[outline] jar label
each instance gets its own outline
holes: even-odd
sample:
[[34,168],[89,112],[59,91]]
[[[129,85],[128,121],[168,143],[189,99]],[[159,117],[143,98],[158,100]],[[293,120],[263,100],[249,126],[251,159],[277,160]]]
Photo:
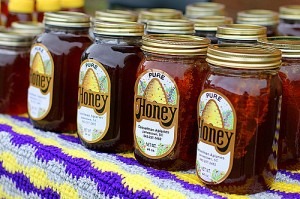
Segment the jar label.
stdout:
[[142,73],[138,78],[135,85],[134,114],[134,131],[135,147],[145,156],[152,159],[158,159],[167,156],[173,149],[177,140],[178,117],[179,101],[179,94],[177,86],[174,80],[164,71],[154,69],[150,69]]
[[109,76],[103,65],[95,60],[89,59],[83,61],[81,65],[79,77],[78,105],[77,116],[77,121],[78,133],[81,138],[85,141],[89,143],[94,143],[100,141],[106,134],[109,128],[110,116],[111,85]]
[[225,95],[215,90],[207,89],[202,91],[199,97],[198,104],[198,116],[199,138],[197,148],[197,156],[196,167],[198,176],[205,182],[217,184],[225,180],[229,175],[231,171],[233,163],[235,139],[236,133],[236,113],[229,99]]
[[41,120],[47,116],[52,106],[53,89],[54,69],[54,63],[51,55],[48,49],[44,45],[40,44],[36,44],[31,48],[30,57],[30,85],[28,91],[28,112],[30,116],[33,120]]

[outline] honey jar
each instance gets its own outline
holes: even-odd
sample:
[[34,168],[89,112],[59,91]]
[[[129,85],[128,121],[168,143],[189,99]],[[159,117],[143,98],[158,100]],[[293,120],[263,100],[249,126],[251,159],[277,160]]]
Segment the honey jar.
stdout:
[[72,12],[61,11],[52,13],[45,13],[44,20],[45,28],[45,32],[37,37],[36,41],[31,49],[30,58],[30,85],[28,91],[28,112],[32,123],[34,127],[49,131],[62,132],[74,132],[77,128],[76,121],[78,90],[78,80],[81,61],[81,56],[84,51],[92,42],[88,34],[90,25],[90,18],[87,14]]
[[158,35],[147,35],[143,36],[142,47],[145,57],[139,66],[135,85],[134,106],[134,139],[135,147],[134,154],[136,159],[142,164],[160,169],[171,170],[185,170],[194,168],[195,164],[197,136],[197,117],[195,109],[197,103],[197,99],[201,89],[201,81],[205,78],[207,71],[207,64],[205,60],[207,47],[210,42],[209,39],[187,35]]
[[82,55],[82,61],[79,76],[78,104],[77,117],[78,134],[83,144],[87,147],[96,150],[110,152],[124,152],[133,150],[133,112],[134,86],[136,78],[136,72],[139,64],[143,56],[141,49],[140,51],[141,38],[144,33],[144,25],[132,22],[109,22],[95,21],[94,29],[95,41]]
[[237,194],[247,194],[259,192],[269,187],[274,180],[277,168],[277,161],[278,141],[280,121],[280,112],[282,91],[281,82],[278,73],[279,68],[281,64],[281,52],[277,49],[256,45],[244,44],[221,44],[209,46],[207,56],[207,61],[210,68],[199,97],[197,107],[199,139],[198,138],[196,169],[199,177],[208,187],[215,190]]
[[193,23],[190,21],[182,19],[166,19],[162,20],[149,20],[147,23],[146,33],[149,34],[174,34],[189,35],[193,35],[195,32],[194,27],[194,23]]
[[223,16],[225,13],[225,5],[223,4],[211,2],[198,2],[196,3],[190,4],[186,6],[186,12],[185,14],[187,18],[192,19],[193,19],[206,16]]
[[170,19],[181,19],[183,16],[181,11],[173,9],[165,8],[151,8],[153,9],[144,10],[140,11],[139,14],[138,18],[138,22],[146,24],[148,20],[153,20]]
[[278,26],[278,35],[285,36],[300,36],[300,4],[298,5],[292,5],[284,6],[280,7],[279,15],[280,19],[280,22]]
[[44,25],[42,23],[36,22],[13,22],[11,26],[11,31],[14,32],[21,34],[30,36],[34,37],[40,34],[44,31]]

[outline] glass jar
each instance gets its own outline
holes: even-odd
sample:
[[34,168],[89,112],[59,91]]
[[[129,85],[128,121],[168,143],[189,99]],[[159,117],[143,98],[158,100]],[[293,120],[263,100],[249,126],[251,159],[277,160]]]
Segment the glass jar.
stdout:
[[282,105],[281,116],[281,125],[279,141],[279,154],[278,159],[279,167],[282,168],[291,165],[300,161],[300,91],[299,93],[300,87],[300,37],[288,36],[282,37],[271,37],[264,39],[258,41],[262,43],[276,48],[282,50],[282,66],[279,72],[282,81],[283,87]]
[[27,112],[27,91],[29,84],[29,69],[30,49],[32,42],[32,38],[10,32],[5,32],[1,31],[0,34],[0,113],[5,114],[9,114],[14,115],[23,114]]
[[85,11],[84,8],[85,0],[60,0],[60,5],[62,10],[65,11],[79,12],[83,12]]
[[267,35],[267,31],[266,27],[261,26],[257,25],[241,24],[227,24],[229,25],[224,25],[218,26],[217,31],[216,37],[218,38],[218,42],[219,44],[226,43],[244,43],[255,44],[257,43],[257,39],[266,37]]
[[137,20],[137,14],[131,11],[123,10],[108,10],[104,11],[96,11],[95,14],[95,20],[110,22],[136,22]]
[[34,37],[40,34],[44,31],[44,25],[42,23],[34,22],[13,22],[11,26],[11,31],[14,32],[25,35]]
[[237,17],[237,23],[240,24],[249,24],[265,26],[267,29],[267,35],[268,37],[277,35],[277,27],[279,23],[279,18],[278,13],[270,10],[254,9],[252,10],[247,10],[238,12]]
[[151,8],[153,9],[144,10],[140,11],[138,18],[138,22],[145,24],[147,24],[148,19],[149,20],[153,20],[170,19],[181,19],[183,16],[182,12],[178,10],[165,8]]
[[92,42],[88,34],[90,23],[90,17],[82,13],[70,12],[63,12],[45,13],[44,21],[45,27],[45,32],[37,37],[36,41],[31,50],[30,75],[30,86],[28,90],[28,110],[31,121],[34,127],[48,131],[65,132],[72,132],[77,130],[76,120],[78,91],[78,78],[81,61],[80,59],[83,52]]
[[38,22],[43,22],[44,14],[46,12],[53,12],[60,11],[61,7],[60,4],[60,0],[36,0],[37,19]]
[[223,16],[225,13],[225,5],[223,4],[211,2],[198,2],[196,3],[190,4],[186,6],[186,10],[185,14],[187,18],[191,19],[195,19],[200,17],[209,16]]
[[13,22],[18,21],[32,21],[33,19],[32,14],[34,10],[34,0],[9,0],[8,8],[9,12],[6,23],[6,27],[10,27]]
[[282,91],[280,79],[278,73],[281,62],[281,52],[277,49],[253,45],[222,44],[209,46],[207,56],[207,61],[210,69],[198,100],[198,116],[199,138],[198,142],[196,167],[199,178],[211,189],[237,194],[247,194],[259,192],[267,188],[274,180],[277,168],[277,159],[278,141],[280,121],[280,111]]
[[205,37],[209,39],[210,39],[212,44],[217,44],[218,42],[218,40],[216,36],[217,28],[217,27],[221,25],[232,24],[233,22],[232,18],[223,16],[205,16],[207,17],[203,17],[195,19],[191,19],[191,21],[195,23],[195,29],[196,33],[195,34],[196,36]]
[[181,19],[165,19],[163,20],[149,20],[147,23],[146,34],[174,34],[189,35],[193,35],[195,32],[193,23],[187,20]]
[[280,22],[278,26],[278,35],[287,36],[300,36],[300,5],[290,5],[288,6],[284,6],[280,7],[279,18],[280,16]]
[[86,147],[97,150],[109,152],[123,152],[133,150],[133,110],[134,86],[136,78],[136,72],[143,55],[140,49],[141,38],[144,32],[144,24],[125,22],[121,23],[105,22],[95,22],[94,32],[95,34],[95,42],[83,53],[79,79],[79,91],[77,117],[78,134],[82,142]]
[[172,170],[187,170],[195,167],[197,127],[197,117],[195,109],[197,103],[197,99],[201,89],[201,82],[205,77],[208,68],[205,60],[207,47],[210,41],[207,39],[194,36],[174,35],[144,35],[142,43],[142,49],[145,55],[138,69],[135,87],[134,108],[134,133],[135,147],[134,154],[136,159],[142,164],[159,169]]

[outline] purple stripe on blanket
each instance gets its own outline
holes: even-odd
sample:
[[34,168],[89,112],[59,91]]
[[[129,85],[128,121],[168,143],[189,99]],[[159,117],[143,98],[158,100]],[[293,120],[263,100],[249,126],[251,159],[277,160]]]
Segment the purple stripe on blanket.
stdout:
[[300,197],[299,193],[286,193],[282,191],[267,190],[266,192],[268,193],[275,194],[281,196],[281,198],[286,199],[296,199]]
[[24,122],[31,123],[29,118],[25,117],[17,116],[10,116],[13,118],[20,121]]
[[29,144],[37,149],[35,156],[39,159],[47,162],[54,159],[62,164],[66,165],[66,173],[78,179],[80,177],[87,177],[97,183],[98,190],[102,193],[109,197],[134,198],[153,198],[153,195],[148,191],[138,191],[134,192],[128,189],[128,186],[124,187],[122,183],[122,179],[123,177],[116,173],[110,172],[103,172],[94,168],[89,160],[78,158],[74,158],[70,156],[63,153],[61,149],[53,146],[44,145],[36,141],[34,137],[19,134],[13,131],[11,126],[3,124],[0,124],[0,131],[8,132],[12,136],[11,143],[17,146]]
[[214,193],[209,189],[205,187],[203,187],[199,185],[194,185],[187,182],[178,178],[177,176],[166,171],[158,170],[148,167],[143,166],[139,164],[136,160],[132,158],[128,158],[116,155],[114,155],[118,160],[128,165],[132,165],[142,167],[147,170],[147,173],[160,179],[167,179],[172,180],[178,183],[187,190],[192,191],[195,193],[200,194],[204,194],[212,196],[215,198],[225,198],[221,196]]
[[[29,178],[28,178],[23,174],[19,172],[13,173],[15,174],[10,173],[4,169],[3,164],[3,162],[0,162],[0,174],[1,178],[3,176],[8,178],[14,182],[16,186],[16,188],[24,193],[28,194],[31,193],[35,194],[42,198],[51,198],[56,199],[60,198],[58,193],[54,191],[50,188],[40,189],[37,188],[31,183]],[[2,185],[5,186],[5,185],[6,184]]]
[[293,173],[289,171],[285,170],[279,170],[278,172],[287,176],[291,179],[296,180],[300,182],[300,174],[298,173]]

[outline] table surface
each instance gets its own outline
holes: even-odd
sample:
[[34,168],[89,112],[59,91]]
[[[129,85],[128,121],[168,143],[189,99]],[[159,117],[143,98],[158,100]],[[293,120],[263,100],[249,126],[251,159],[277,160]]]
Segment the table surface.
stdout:
[[206,187],[200,182],[195,174],[195,170],[184,172],[173,172],[161,171],[140,165],[133,157],[132,153],[122,154],[111,154],[95,152],[87,149],[82,146],[78,138],[74,136],[44,132],[33,128],[28,119],[23,117],[12,117],[4,115],[0,115],[0,198],[64,198],[68,199],[73,198],[168,198],[259,198],[300,198],[300,164],[295,166],[289,170],[279,170],[276,177],[276,181],[269,190],[259,193],[251,195],[236,195],[217,192],[211,190]]

